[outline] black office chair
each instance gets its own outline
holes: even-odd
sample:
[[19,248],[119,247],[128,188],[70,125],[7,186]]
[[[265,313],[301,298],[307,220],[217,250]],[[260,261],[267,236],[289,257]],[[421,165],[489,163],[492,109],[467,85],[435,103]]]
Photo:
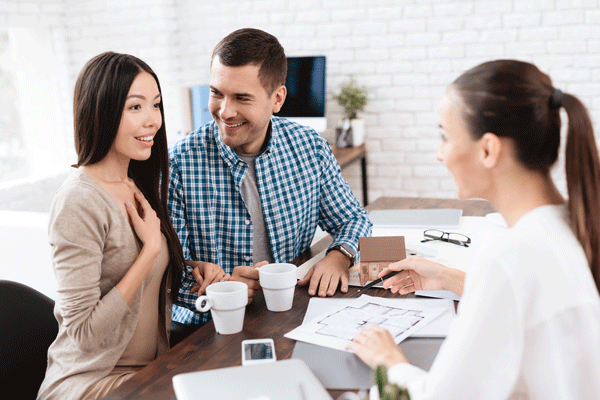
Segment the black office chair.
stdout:
[[2,397],[8,399],[35,399],[40,386],[44,378],[47,365],[47,350],[56,337],[58,332],[58,324],[53,314],[54,301],[46,296],[27,286],[16,282],[0,280],[0,377]]

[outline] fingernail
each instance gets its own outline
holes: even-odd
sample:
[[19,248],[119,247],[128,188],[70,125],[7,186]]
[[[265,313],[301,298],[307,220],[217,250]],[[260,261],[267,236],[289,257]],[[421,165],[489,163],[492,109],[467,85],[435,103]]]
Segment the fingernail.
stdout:
[[128,201],[125,203],[126,207],[130,207],[133,205]]
[[314,295],[315,293],[315,291],[313,290],[309,290],[309,295]]

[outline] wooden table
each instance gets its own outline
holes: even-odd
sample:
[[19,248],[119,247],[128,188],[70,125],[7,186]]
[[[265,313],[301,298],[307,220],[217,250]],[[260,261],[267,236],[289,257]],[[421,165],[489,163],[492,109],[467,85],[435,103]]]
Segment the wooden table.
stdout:
[[366,147],[364,143],[362,146],[343,148],[339,148],[332,145],[332,151],[341,168],[342,169],[351,164],[359,160],[360,160],[361,164],[362,185],[363,201],[363,206],[368,206],[368,180],[366,162],[367,164],[366,155]]
[[[246,339],[271,338],[275,341],[276,353],[278,360],[291,358],[296,341],[283,337],[283,335],[301,324],[310,299],[306,286],[296,288],[293,306],[290,311],[280,313],[268,312],[261,290],[246,309],[243,331],[239,334],[227,335],[216,334],[213,323],[209,322],[187,338],[144,368],[105,399],[175,399],[172,383],[172,377],[177,374],[188,372],[214,369],[241,365],[241,342]],[[481,216],[494,211],[489,203],[479,200],[463,200],[383,197],[372,203],[367,209],[393,209],[462,208],[465,215]],[[325,249],[331,241],[329,237],[319,242],[296,261],[298,264]],[[352,286],[346,294],[338,292],[332,297],[341,298],[358,297],[357,288]],[[381,289],[371,289],[370,296],[396,297],[388,291]],[[335,397],[342,391],[329,391]]]

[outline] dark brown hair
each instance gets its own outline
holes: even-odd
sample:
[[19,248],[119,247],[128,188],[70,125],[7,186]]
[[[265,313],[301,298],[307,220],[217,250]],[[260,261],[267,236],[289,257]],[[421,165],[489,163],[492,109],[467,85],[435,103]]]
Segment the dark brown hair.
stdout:
[[213,51],[210,65],[217,55],[220,61],[223,65],[233,67],[249,65],[256,65],[260,67],[259,72],[259,78],[262,85],[269,95],[273,93],[275,89],[281,85],[285,85],[287,70],[287,59],[283,48],[275,36],[261,30],[250,28],[245,28],[234,31],[221,40],[216,46]]
[[470,127],[474,140],[489,131],[501,137],[508,137],[514,140],[520,161],[528,168],[548,173],[558,156],[561,123],[560,108],[564,107],[568,117],[565,166],[566,170],[571,226],[585,253],[597,287],[600,291],[600,164],[598,151],[594,137],[592,124],[585,106],[574,96],[560,91],[553,87],[551,79],[532,64],[513,60],[497,60],[478,65],[457,78],[451,86],[464,101],[464,117]]
[[[75,145],[78,158],[77,166],[96,164],[106,156],[116,137],[128,92],[134,80],[139,73],[146,72],[153,76],[161,93],[159,81],[156,75],[146,63],[132,55],[105,52],[88,61],[80,73],[76,82],[74,94],[74,121]],[[161,230],[166,237],[169,246],[171,275],[171,297],[176,301],[180,286],[184,259],[180,242],[173,228],[168,212],[167,203],[168,177],[168,152],[162,99],[159,106],[163,123],[155,136],[151,156],[145,161],[130,160],[128,175],[133,179],[161,220]]]

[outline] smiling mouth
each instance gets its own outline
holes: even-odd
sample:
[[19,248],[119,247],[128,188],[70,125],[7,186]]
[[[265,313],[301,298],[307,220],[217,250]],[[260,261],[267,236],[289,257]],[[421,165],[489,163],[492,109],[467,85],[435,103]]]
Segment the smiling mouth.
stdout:
[[151,136],[136,137],[136,140],[147,142],[152,141],[154,137],[154,135],[149,135]]
[[243,125],[247,122],[244,122],[236,124],[230,125],[224,122],[222,123],[226,126],[224,127],[231,128],[235,128]]

